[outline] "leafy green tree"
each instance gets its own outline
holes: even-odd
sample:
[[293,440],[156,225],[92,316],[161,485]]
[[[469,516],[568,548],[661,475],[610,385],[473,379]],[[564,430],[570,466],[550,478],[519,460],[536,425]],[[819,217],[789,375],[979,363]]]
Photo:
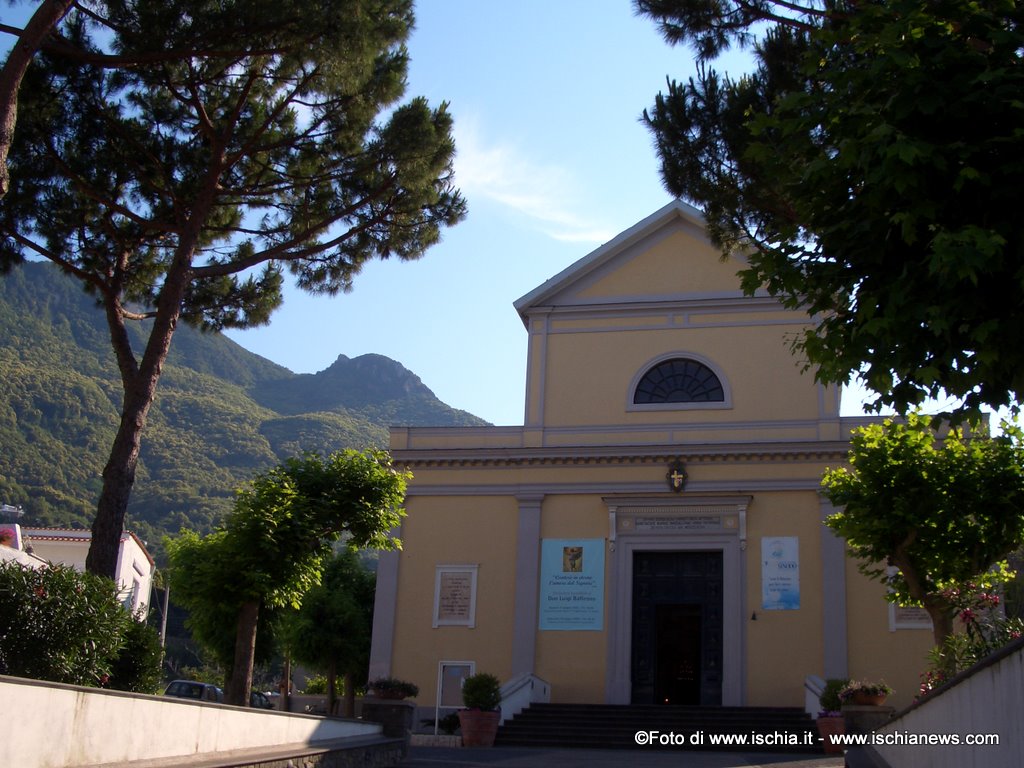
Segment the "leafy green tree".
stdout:
[[344,450],[325,457],[311,453],[284,462],[278,467],[255,478],[250,487],[239,492],[234,509],[220,529],[204,538],[186,532],[166,544],[170,556],[172,593],[178,603],[189,609],[193,628],[220,623],[231,616],[228,626],[236,626],[235,642],[226,682],[226,701],[240,706],[248,702],[253,668],[257,627],[262,608],[300,607],[304,594],[320,582],[325,560],[332,554],[332,546],[344,532],[353,545],[389,549],[399,546],[387,533],[399,523],[408,473],[396,470],[386,452]]
[[[218,684],[223,685],[230,676],[233,666],[240,598],[235,589],[238,583],[237,563],[229,558],[224,541],[224,532],[221,528],[204,537],[192,530],[182,529],[177,537],[164,539],[171,565],[170,574],[172,603],[187,610],[186,625],[193,639],[202,649],[204,659],[208,659],[224,673],[224,678],[218,678]],[[274,643],[273,616],[262,603],[258,623],[257,641],[254,650],[254,664],[267,661],[277,651]]]
[[[101,24],[91,9],[74,9],[62,23],[63,38],[78,56],[39,55],[25,74],[17,136],[10,153],[11,185],[0,211],[0,267],[31,257],[47,258],[81,281],[103,310],[121,380],[121,417],[103,474],[87,567],[94,573],[113,576],[118,542],[135,477],[142,436],[176,327],[182,321],[208,330],[264,324],[281,301],[286,268],[304,290],[332,294],[349,289],[365,261],[375,258],[417,259],[465,214],[465,203],[453,185],[452,120],[444,105],[434,110],[420,97],[400,105],[408,61],[404,44],[413,24],[411,0],[329,0],[266,2],[255,0],[107,0]],[[134,346],[128,325],[145,319],[147,334],[140,350]],[[133,66],[111,67],[111,56]]]
[[[1020,54],[1024,41],[1024,7],[1010,0],[913,0],[772,2],[768,0],[634,0],[638,11],[656,20],[669,42],[693,44],[702,67],[687,83],[671,82],[645,116],[655,136],[667,189],[704,207],[712,240],[726,253],[745,252],[749,263],[740,273],[746,292],[761,289],[821,319],[794,343],[822,381],[842,384],[858,376],[878,395],[875,405],[892,405],[898,413],[944,392],[958,399],[958,410],[973,416],[982,405],[1015,407],[1024,390],[1024,272],[1021,268],[1024,232],[1016,204],[1024,174],[1024,75]],[[752,46],[753,71],[737,79],[721,75],[707,65],[733,43]]]
[[[1009,577],[1004,558],[1024,542],[1024,448],[1021,429],[1006,424],[1003,437],[967,439],[960,430],[952,430],[938,442],[927,417],[911,414],[904,423],[890,419],[855,430],[851,440],[850,467],[828,470],[823,479],[824,494],[841,511],[827,518],[826,525],[846,539],[850,552],[860,560],[860,572],[889,585],[891,601],[922,606],[932,619],[935,644],[940,647],[952,631],[954,618],[960,609],[955,599],[956,587],[970,583],[985,589]],[[889,565],[899,570],[894,576],[889,574]]]
[[135,622],[122,605],[116,586],[111,580],[77,572],[72,567],[58,564],[34,570],[12,561],[1,561],[0,566],[0,673],[28,678],[95,687],[105,684]]
[[163,650],[158,632],[152,627],[141,621],[132,621],[127,626],[123,636],[124,645],[112,660],[109,678],[105,686],[111,689],[153,694],[159,692],[162,679]]
[[363,567],[356,552],[345,546],[326,566],[321,584],[311,589],[303,598],[301,607],[290,623],[288,648],[292,657],[299,662],[326,673],[327,712],[334,713],[337,696],[337,677],[343,676],[344,703],[343,716],[353,718],[355,689],[365,684],[368,670],[375,583],[375,575]]

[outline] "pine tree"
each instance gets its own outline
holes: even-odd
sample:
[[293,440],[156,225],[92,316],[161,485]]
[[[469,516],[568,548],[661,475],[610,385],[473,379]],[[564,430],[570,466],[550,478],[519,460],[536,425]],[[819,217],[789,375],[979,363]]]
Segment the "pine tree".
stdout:
[[[349,290],[363,263],[372,258],[416,259],[466,214],[464,202],[453,184],[452,120],[444,105],[432,109],[421,97],[400,104],[408,62],[404,44],[413,24],[411,0],[236,0],[225,2],[206,0],[111,0],[95,11],[76,8],[63,21],[63,40],[75,56],[42,54],[25,75],[17,137],[10,154],[11,185],[0,213],[0,267],[31,257],[49,259],[80,280],[105,314],[124,394],[119,427],[104,471],[87,568],[111,577],[145,426],[175,329],[181,321],[206,329],[250,327],[264,323],[281,303],[285,271],[306,291],[331,294]],[[144,320],[149,334],[143,349],[134,350],[126,326]]]

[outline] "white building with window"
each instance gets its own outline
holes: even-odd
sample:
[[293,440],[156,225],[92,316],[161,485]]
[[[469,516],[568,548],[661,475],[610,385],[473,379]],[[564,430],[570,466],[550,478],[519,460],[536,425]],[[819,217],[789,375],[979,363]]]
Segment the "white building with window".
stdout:
[[[0,524],[0,532],[9,531],[8,546],[0,550],[0,557],[4,554],[3,549],[9,550],[10,557],[4,559],[15,559],[33,567],[54,563],[69,565],[80,571],[85,571],[85,563],[91,541],[91,531],[79,529],[25,527],[14,524]],[[148,552],[143,542],[133,533],[127,531],[122,533],[119,545],[116,579],[125,608],[134,616],[143,620],[148,612],[153,577],[156,569],[155,562]]]

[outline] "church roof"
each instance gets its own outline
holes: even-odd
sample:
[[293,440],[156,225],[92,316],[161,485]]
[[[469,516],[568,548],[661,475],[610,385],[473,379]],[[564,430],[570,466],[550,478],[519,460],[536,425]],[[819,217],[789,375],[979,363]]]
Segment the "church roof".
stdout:
[[706,225],[703,213],[695,207],[679,199],[675,199],[652,214],[629,228],[598,248],[569,266],[513,303],[525,324],[529,311],[534,307],[545,306],[549,300],[572,284],[593,273],[636,243],[668,225],[680,220],[703,229]]

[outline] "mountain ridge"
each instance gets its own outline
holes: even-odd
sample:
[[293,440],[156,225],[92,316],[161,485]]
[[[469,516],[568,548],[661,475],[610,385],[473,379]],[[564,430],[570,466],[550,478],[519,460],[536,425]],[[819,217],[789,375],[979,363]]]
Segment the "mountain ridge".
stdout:
[[[128,513],[128,526],[151,542],[182,527],[208,532],[230,507],[234,491],[254,474],[300,452],[386,446],[388,426],[475,426],[488,422],[442,403],[417,375],[384,355],[338,356],[332,365],[314,374],[299,374],[251,352],[222,334],[201,332],[184,325],[177,329],[144,435],[136,482]],[[74,526],[91,525],[102,472],[117,425],[123,393],[102,313],[78,282],[47,263],[29,262],[0,277],[0,502],[24,507],[26,524]],[[133,347],[141,350],[146,328],[132,327]]]

